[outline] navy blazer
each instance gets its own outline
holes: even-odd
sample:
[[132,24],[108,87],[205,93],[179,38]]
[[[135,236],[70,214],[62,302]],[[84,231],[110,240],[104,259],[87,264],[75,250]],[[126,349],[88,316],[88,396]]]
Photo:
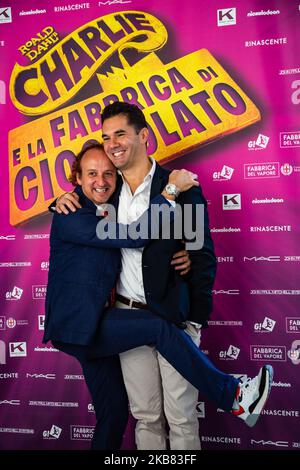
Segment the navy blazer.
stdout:
[[[66,216],[55,213],[52,222],[50,238],[50,260],[46,300],[46,308],[45,329],[43,342],[53,340],[82,345],[90,344],[100,322],[105,305],[114,286],[121,267],[120,256],[120,248],[136,248],[144,246],[150,241],[147,237],[157,235],[151,232],[151,210],[146,211],[139,219],[141,224],[147,218],[149,231],[145,239],[140,238],[136,240],[131,239],[101,240],[96,236],[96,228],[100,219],[96,214],[96,206],[83,193],[80,186],[75,190],[79,195],[82,208]],[[169,204],[163,196],[160,195],[152,200],[150,204]],[[119,233],[128,226],[117,224]]]
[[[194,187],[189,190],[180,194],[175,203],[182,206],[182,213],[184,218],[184,204],[192,204],[195,208],[198,203],[204,205],[204,241],[202,249],[189,251],[191,262],[191,270],[187,275],[181,276],[170,263],[175,252],[182,250],[184,246],[180,240],[173,239],[163,239],[151,240],[143,250],[142,263],[143,280],[146,300],[150,310],[174,323],[180,327],[185,327],[185,321],[189,320],[201,324],[205,329],[213,307],[212,290],[216,274],[216,259],[213,241],[210,234],[207,204],[200,187]],[[167,183],[170,172],[156,163],[156,167],[151,186],[150,200],[162,192]],[[117,206],[122,185],[121,181],[115,193],[116,208]],[[192,216],[192,224],[195,224],[195,215],[193,211]]]
[[[212,289],[216,274],[216,259],[213,241],[210,234],[207,204],[200,187],[194,187],[189,190],[180,194],[175,203],[181,205],[184,215],[184,204],[192,204],[195,208],[197,204],[204,204],[204,243],[201,249],[188,251],[191,261],[191,270],[186,276],[180,276],[170,263],[174,252],[184,249],[182,243],[177,240],[153,240],[144,248],[142,261],[143,265],[143,277],[146,300],[151,310],[165,317],[178,324],[182,321],[189,320],[200,324],[205,328],[213,308],[212,295]],[[153,178],[150,197],[151,199],[161,192],[167,183],[170,172],[157,164]],[[195,213],[192,212],[192,223],[195,224]],[[157,264],[152,262],[157,259]]]

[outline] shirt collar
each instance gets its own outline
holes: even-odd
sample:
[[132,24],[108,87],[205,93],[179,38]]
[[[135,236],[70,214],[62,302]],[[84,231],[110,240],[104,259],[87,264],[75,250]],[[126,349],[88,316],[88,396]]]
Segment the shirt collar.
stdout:
[[108,203],[104,203],[100,205],[95,205],[97,209],[97,210],[103,212],[101,211],[106,211],[108,206]]
[[[151,168],[145,177],[144,176],[143,182],[146,182],[148,180],[152,180],[153,176],[155,172],[156,166],[156,162],[154,158],[152,157],[148,157],[152,164]],[[119,170],[117,170],[118,174],[121,175],[123,182],[125,181],[122,172]]]

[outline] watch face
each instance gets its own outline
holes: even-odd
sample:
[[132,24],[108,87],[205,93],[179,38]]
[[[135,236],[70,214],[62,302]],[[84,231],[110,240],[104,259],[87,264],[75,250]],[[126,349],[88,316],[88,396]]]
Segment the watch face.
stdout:
[[167,183],[166,189],[165,187],[167,193],[170,195],[172,195],[176,196],[178,192],[178,191],[175,185],[171,183],[169,183],[168,185]]
[[170,195],[174,195],[176,190],[175,189],[174,185],[172,184],[168,184],[166,187],[166,192]]

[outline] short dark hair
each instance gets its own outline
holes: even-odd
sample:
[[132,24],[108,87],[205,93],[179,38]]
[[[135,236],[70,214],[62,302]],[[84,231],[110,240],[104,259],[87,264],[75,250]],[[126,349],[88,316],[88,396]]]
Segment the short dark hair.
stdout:
[[82,150],[76,155],[72,165],[71,171],[71,175],[67,178],[72,184],[74,186],[78,185],[77,180],[77,174],[81,175],[82,171],[81,165],[81,161],[83,157],[88,150],[95,149],[101,150],[105,153],[104,149],[103,144],[99,143],[100,142],[92,141],[94,142],[90,142],[83,146]]
[[106,119],[122,114],[127,117],[128,124],[133,126],[138,134],[142,128],[148,127],[145,117],[142,111],[138,106],[124,102],[117,101],[110,104],[105,107],[101,115],[102,126]]

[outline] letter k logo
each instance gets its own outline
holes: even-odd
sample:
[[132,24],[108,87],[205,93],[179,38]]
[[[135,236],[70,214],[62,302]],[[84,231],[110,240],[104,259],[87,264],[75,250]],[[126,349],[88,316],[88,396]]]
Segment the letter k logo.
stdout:
[[230,210],[241,209],[241,194],[224,194],[222,195],[223,203],[223,210]]
[[233,195],[235,196],[228,197],[228,195],[224,195],[224,201],[227,206],[229,203],[234,204],[238,204],[238,203],[237,199],[236,199],[238,195]]
[[8,19],[9,18],[8,9],[7,7],[5,10],[0,11],[0,16],[2,16]]
[[6,7],[4,8],[0,8],[0,23],[8,23],[12,22],[11,9],[10,7]]
[[223,20],[224,16],[225,17],[230,20],[233,20],[234,18],[233,14],[231,13],[235,10],[232,8],[228,10],[218,10],[219,16],[219,20]]
[[9,345],[10,357],[14,357],[27,356],[27,351],[26,342],[16,342],[12,343],[9,343]]
[[227,9],[223,9],[217,10],[217,14],[218,26],[221,26],[232,25],[236,24],[236,8],[229,8]]

